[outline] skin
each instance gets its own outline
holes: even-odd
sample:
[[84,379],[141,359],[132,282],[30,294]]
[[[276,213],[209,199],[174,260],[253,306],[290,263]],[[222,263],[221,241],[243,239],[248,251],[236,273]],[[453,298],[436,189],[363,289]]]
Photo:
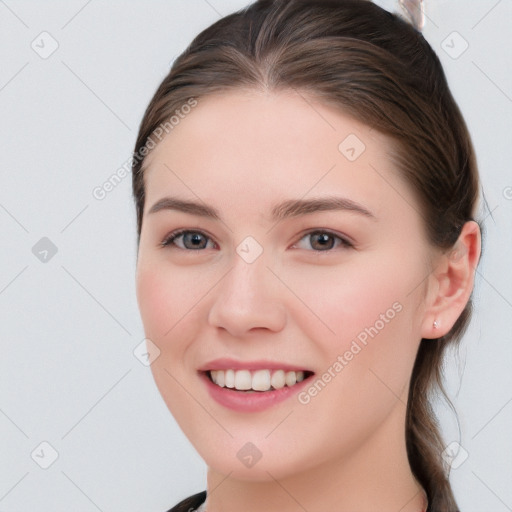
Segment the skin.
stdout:
[[[290,91],[278,92],[237,90],[200,99],[197,107],[150,153],[145,162],[146,201],[137,264],[137,296],[146,336],[159,347],[160,354],[151,367],[157,386],[173,416],[208,465],[208,512],[322,510],[417,512],[423,509],[423,493],[408,467],[404,430],[407,393],[413,363],[421,338],[437,338],[448,332],[465,306],[473,286],[474,270],[480,254],[480,234],[476,222],[466,222],[454,253],[442,253],[429,245],[413,193],[396,173],[390,157],[391,141],[381,134],[310,97]],[[402,308],[306,405],[294,397],[263,411],[248,413],[231,411],[212,400],[196,370],[209,361],[225,356],[244,361],[264,359],[295,364],[322,376],[361,333],[397,302]],[[274,222],[270,217],[273,205],[287,199],[309,199],[338,195],[363,205],[375,218],[351,211],[322,211]],[[148,213],[154,203],[167,195],[211,205],[219,211],[222,221],[171,210]],[[166,248],[160,245],[169,233],[180,228],[203,232],[206,248],[194,250],[182,237]],[[367,147],[352,163],[337,148],[349,134],[355,134]],[[235,250],[248,235],[255,239],[264,252],[250,265]],[[249,441],[263,454],[255,465],[247,469],[236,454]],[[342,246],[337,238],[328,238],[327,251],[308,232],[327,230],[352,241],[353,247]]]

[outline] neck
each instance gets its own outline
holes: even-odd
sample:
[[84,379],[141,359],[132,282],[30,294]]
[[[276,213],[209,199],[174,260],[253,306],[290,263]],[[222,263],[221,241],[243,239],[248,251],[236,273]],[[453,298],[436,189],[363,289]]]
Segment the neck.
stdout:
[[268,468],[269,479],[265,481],[242,481],[219,473],[209,467],[207,481],[208,486],[207,512],[254,512],[264,510],[268,512],[295,512],[300,509],[315,512],[334,510],[338,512],[370,511],[391,512],[423,512],[426,508],[425,493],[413,476],[408,462],[405,440],[405,404],[400,400],[385,421],[373,435],[349,455],[333,456],[317,466],[278,479],[272,478],[272,468]]

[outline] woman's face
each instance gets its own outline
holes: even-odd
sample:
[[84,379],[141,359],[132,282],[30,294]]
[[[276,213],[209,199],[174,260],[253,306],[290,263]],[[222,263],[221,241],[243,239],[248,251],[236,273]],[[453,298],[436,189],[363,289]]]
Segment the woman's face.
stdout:
[[180,426],[211,469],[242,479],[282,478],[313,467],[376,454],[403,448],[403,423],[409,380],[422,331],[425,291],[431,255],[414,195],[396,173],[388,153],[391,142],[380,133],[308,97],[291,92],[269,93],[234,91],[201,99],[146,159],[146,194],[137,270],[137,296],[146,335],[161,351],[151,366],[158,389]]

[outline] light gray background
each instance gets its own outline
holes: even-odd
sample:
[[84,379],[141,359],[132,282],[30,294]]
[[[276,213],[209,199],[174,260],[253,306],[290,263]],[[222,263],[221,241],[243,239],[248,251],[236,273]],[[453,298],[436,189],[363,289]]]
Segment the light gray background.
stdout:
[[[158,393],[149,370],[132,354],[144,337],[136,303],[134,280],[136,249],[135,217],[128,176],[101,201],[92,196],[94,188],[103,184],[129,158],[144,109],[174,59],[198,32],[225,14],[247,5],[243,0],[131,1],[82,0],[41,2],[0,0],[0,230],[1,234],[0,271],[1,356],[0,363],[0,511],[165,511],[183,497],[205,488],[205,466],[175,424]],[[475,144],[488,207],[480,210],[485,221],[487,247],[478,271],[475,295],[476,315],[459,351],[453,354],[447,366],[447,386],[460,420],[444,405],[438,407],[447,444],[457,440],[467,453],[467,459],[456,458],[451,478],[462,512],[512,511],[512,435],[512,339],[510,320],[512,311],[511,242],[512,198],[511,148],[512,118],[512,78],[510,62],[512,4],[509,0],[427,1],[426,36],[443,61],[451,87],[469,125]],[[59,251],[45,263],[33,254],[32,247],[43,237],[48,237]],[[59,456],[46,470],[39,465],[51,462],[51,449],[41,442],[48,442]],[[394,10],[393,0],[378,3]],[[53,45],[59,43],[55,53],[47,56]]]

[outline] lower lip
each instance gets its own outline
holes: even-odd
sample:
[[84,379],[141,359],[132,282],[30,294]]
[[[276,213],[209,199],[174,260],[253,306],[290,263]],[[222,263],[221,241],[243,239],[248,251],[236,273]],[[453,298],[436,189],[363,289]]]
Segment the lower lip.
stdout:
[[218,386],[212,382],[206,373],[202,372],[199,374],[204,381],[210,395],[216,402],[225,407],[240,412],[257,412],[262,411],[286,400],[294,396],[309,383],[311,376],[296,384],[290,387],[286,386],[280,389],[263,392],[252,392],[236,391],[230,388],[222,387]]

